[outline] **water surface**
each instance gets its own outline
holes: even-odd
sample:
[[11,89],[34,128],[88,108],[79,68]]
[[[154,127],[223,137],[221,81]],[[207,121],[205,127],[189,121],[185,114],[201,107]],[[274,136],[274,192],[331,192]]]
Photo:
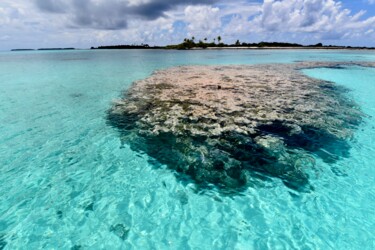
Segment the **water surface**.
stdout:
[[122,145],[116,131],[106,123],[106,113],[112,102],[135,80],[147,77],[155,70],[179,65],[198,64],[222,64],[290,63],[300,61],[375,61],[375,53],[366,51],[308,51],[292,50],[274,51],[270,50],[252,51],[164,51],[133,50],[129,51],[61,51],[0,53],[0,249],[101,249],[288,249],[373,249],[375,245],[373,233],[375,228],[375,174],[373,159],[375,152],[375,68],[347,67],[340,69],[313,69],[304,71],[308,76],[333,81],[352,90],[347,94],[356,101],[368,116],[351,141],[350,157],[342,159],[331,165],[318,160],[319,174],[311,173],[311,181],[315,188],[314,192],[302,193],[289,189],[278,180],[265,181],[234,196],[225,196],[213,190],[202,192],[196,190],[193,183],[181,183],[169,169],[152,166],[147,155],[133,152],[127,145]]

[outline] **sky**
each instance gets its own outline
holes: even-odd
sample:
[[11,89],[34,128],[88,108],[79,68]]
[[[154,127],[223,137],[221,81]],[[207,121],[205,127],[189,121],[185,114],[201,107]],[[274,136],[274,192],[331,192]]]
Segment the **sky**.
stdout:
[[326,45],[369,46],[375,47],[375,0],[233,0],[229,1],[221,0],[0,0],[0,50],[27,48],[67,47],[84,48],[102,45],[133,44],[163,45],[180,43],[184,38],[190,38],[194,36],[197,40],[207,38],[210,42],[219,35],[225,43],[234,43],[237,39],[243,42],[250,42],[271,41],[300,43],[307,45],[321,42]]

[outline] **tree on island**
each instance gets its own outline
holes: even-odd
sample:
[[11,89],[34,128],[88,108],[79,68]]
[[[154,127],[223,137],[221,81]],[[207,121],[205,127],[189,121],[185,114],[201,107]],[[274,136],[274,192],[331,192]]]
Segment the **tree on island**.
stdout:
[[225,44],[221,42],[222,40],[221,36],[219,36],[217,37],[218,41],[218,46],[220,47],[222,47],[227,46]]
[[[138,45],[137,44],[127,45],[113,45],[107,46],[91,47],[91,49],[176,49],[183,50],[195,48],[201,48],[224,47],[228,48],[233,47],[243,47],[266,48],[275,48],[280,47],[291,48],[295,47],[310,48],[353,48],[349,46],[345,46],[323,45],[322,43],[318,43],[313,45],[303,45],[295,43],[281,42],[267,42],[251,43],[241,42],[238,40],[232,44],[226,44],[222,42],[221,36],[216,37],[218,38],[213,38],[213,42],[209,42],[207,37],[197,40],[200,42],[195,42],[196,37],[195,39],[194,35],[191,39],[187,38],[184,38],[182,43],[173,45],[163,46],[151,46],[142,43]],[[38,50],[74,49],[72,48],[51,48],[43,49],[43,48]],[[355,48],[365,49],[366,47],[352,47]],[[15,49],[11,51],[21,51],[23,50]],[[216,44],[216,39],[218,39],[219,44]],[[375,48],[367,48],[368,49],[375,49]]]

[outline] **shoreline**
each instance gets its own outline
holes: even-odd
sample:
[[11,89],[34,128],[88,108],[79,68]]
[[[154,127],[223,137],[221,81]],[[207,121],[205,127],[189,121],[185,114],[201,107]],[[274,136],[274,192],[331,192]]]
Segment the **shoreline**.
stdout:
[[225,49],[234,50],[242,50],[240,49],[247,50],[274,50],[286,50],[290,49],[297,50],[375,50],[375,48],[356,48],[336,47],[210,47],[208,48],[193,48],[190,50],[221,50]]
[[[375,48],[360,48],[352,47],[354,48],[340,47],[214,47],[202,48],[196,47],[194,48],[180,50],[182,51],[186,51],[209,50],[324,50],[331,51],[329,50],[356,51],[375,51]],[[32,52],[55,51],[81,51],[86,50],[91,51],[95,51],[106,50],[104,51],[112,50],[116,51],[121,50],[170,50],[175,51],[180,49],[159,48],[155,48],[149,47],[151,48],[129,48],[95,49],[86,48],[78,49],[18,49],[4,50],[0,50],[0,52]]]

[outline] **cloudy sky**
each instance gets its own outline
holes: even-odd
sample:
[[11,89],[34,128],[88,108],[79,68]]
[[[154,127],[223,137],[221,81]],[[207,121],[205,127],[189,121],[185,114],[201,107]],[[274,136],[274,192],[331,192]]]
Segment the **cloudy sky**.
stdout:
[[93,46],[119,44],[147,43],[151,45],[162,45],[180,42],[183,38],[194,36],[200,40],[206,37],[210,40],[220,35],[227,44],[237,40],[249,42],[270,41],[296,42],[304,44],[312,44],[320,42],[327,44],[367,46],[375,46],[375,0],[233,0],[229,1],[221,0],[0,0],[0,50],[7,50],[13,48],[66,47],[87,48]]

